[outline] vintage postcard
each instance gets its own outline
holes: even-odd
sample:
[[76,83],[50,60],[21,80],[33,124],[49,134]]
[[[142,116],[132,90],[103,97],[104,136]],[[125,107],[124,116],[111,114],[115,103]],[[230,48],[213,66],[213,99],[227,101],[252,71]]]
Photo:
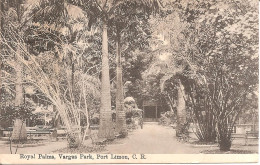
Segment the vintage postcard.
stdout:
[[95,0],[0,0],[0,164],[37,164],[112,163],[258,163],[259,130],[258,105],[259,56],[258,1],[253,0]]

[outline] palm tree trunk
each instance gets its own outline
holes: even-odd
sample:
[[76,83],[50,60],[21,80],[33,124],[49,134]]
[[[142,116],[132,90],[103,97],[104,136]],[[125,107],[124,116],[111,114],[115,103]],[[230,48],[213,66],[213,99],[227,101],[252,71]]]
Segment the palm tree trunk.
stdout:
[[99,138],[103,138],[112,139],[114,138],[114,132],[112,124],[112,120],[111,101],[110,86],[109,67],[108,48],[107,26],[107,21],[103,21],[103,26],[102,45],[102,70],[101,89],[101,100],[100,119],[100,125],[98,135]]
[[185,128],[184,128],[187,121],[186,120],[186,106],[184,96],[185,98],[184,93],[184,88],[181,82],[182,81],[179,81],[179,85],[177,90],[178,92],[177,109],[177,121],[176,136],[180,137],[181,136],[185,133]]
[[[21,107],[21,106],[23,103],[23,88],[22,84],[23,78],[22,79],[23,73],[23,69],[22,65],[16,57],[17,63],[16,67],[15,65],[16,77],[16,83],[15,87],[16,92],[15,101],[15,107]],[[27,140],[26,125],[22,119],[18,118],[16,120],[15,118],[12,135],[12,139],[15,141],[22,141]],[[18,22],[21,23],[21,6],[22,2],[21,1],[17,1],[16,3],[17,7],[16,9],[18,18]],[[20,45],[17,45],[17,54],[16,56],[21,54],[21,50]],[[20,44],[22,43],[17,43]]]
[[121,55],[120,37],[120,33],[118,31],[117,33],[117,39],[116,43],[117,47],[117,82],[116,99],[116,132],[120,134],[121,135],[126,136],[127,134],[126,120],[124,108],[124,101],[123,90],[122,73]]
[[[19,107],[22,105],[23,101],[23,94],[22,79],[22,75],[23,69],[21,63],[18,61],[15,67],[16,75],[16,82],[15,89],[16,93],[15,100],[15,107]],[[13,129],[12,135],[12,139],[15,141],[23,141],[27,139],[26,126],[26,125],[22,119],[18,118],[16,120],[15,118]],[[20,48],[18,47],[17,53],[20,53]]]
[[[2,89],[1,91],[2,87],[2,45],[0,41],[0,116],[2,112],[1,109],[2,111]],[[2,0],[0,0],[0,40],[1,42],[2,30]],[[2,125],[1,126],[1,121],[0,124],[0,129]]]

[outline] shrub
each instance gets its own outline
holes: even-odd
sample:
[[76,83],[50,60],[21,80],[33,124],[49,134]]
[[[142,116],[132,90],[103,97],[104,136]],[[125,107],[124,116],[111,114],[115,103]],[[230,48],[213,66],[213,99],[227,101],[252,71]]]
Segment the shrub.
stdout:
[[67,134],[69,135],[67,136],[68,138],[67,137],[68,143],[68,147],[71,148],[78,148],[80,145],[81,141],[80,140],[79,133],[77,132],[72,132]]
[[161,114],[161,117],[159,119],[159,124],[161,125],[168,126],[172,124],[176,123],[176,119],[175,119],[176,117],[174,112],[168,111],[166,112]]

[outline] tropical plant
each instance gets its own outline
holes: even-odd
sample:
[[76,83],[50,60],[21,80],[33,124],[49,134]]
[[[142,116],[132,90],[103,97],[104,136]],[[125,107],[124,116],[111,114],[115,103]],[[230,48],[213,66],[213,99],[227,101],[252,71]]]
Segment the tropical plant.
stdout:
[[[99,85],[99,80],[95,77],[89,75],[87,66],[80,63],[77,63],[73,74],[66,67],[66,59],[64,54],[74,53],[76,57],[81,56],[87,47],[87,43],[84,43],[85,38],[78,38],[78,36],[71,33],[67,36],[61,32],[60,26],[56,27],[51,25],[51,21],[46,20],[46,22],[42,24],[49,23],[50,26],[44,26],[40,27],[37,23],[30,22],[30,26],[25,31],[24,35],[12,36],[14,41],[12,44],[16,44],[21,48],[22,54],[17,54],[17,61],[19,61],[24,68],[24,83],[34,87],[34,91],[37,92],[45,97],[48,104],[53,104],[59,115],[62,120],[62,123],[67,127],[67,131],[70,136],[69,141],[74,141],[74,147],[77,147],[81,142],[83,143],[89,127],[89,118],[87,102],[97,99],[99,96],[98,91]],[[15,52],[15,48],[5,38],[1,43],[8,48],[10,52]],[[81,127],[80,122],[83,115],[88,123],[83,134],[81,134]],[[11,66],[15,66],[14,61],[8,60],[7,64]],[[68,43],[66,37],[76,38],[76,39]],[[11,28],[8,32],[11,34],[14,32]],[[25,43],[28,43],[31,47],[27,47]],[[78,29],[71,31],[74,33]],[[17,42],[19,38],[22,42]],[[77,139],[75,142],[73,138]],[[73,78],[70,77],[74,74]]]
[[[89,25],[91,25],[98,20],[102,22],[102,75],[101,96],[100,125],[99,137],[104,137],[110,139],[114,137],[112,126],[111,111],[111,100],[109,74],[108,47],[108,43],[107,30],[109,22],[116,18],[116,11],[119,10],[121,5],[128,4],[135,6],[133,9],[143,7],[143,11],[150,10],[158,10],[159,4],[157,0],[139,1],[130,1],[126,0],[118,1],[84,1],[84,2],[76,0],[70,0],[71,3],[80,7],[86,12],[89,18]],[[120,102],[119,100],[117,104],[122,105],[122,97]],[[120,81],[120,75],[118,79]],[[119,131],[122,131],[121,127]],[[119,113],[122,114],[124,113]]]
[[[15,106],[19,107],[20,106],[22,105],[23,101],[23,67],[19,61],[17,60],[17,56],[21,56],[22,51],[19,43],[22,43],[22,38],[19,37],[23,36],[23,30],[26,26],[26,24],[28,20],[22,18],[26,17],[30,10],[27,10],[32,6],[28,5],[25,5],[25,1],[9,1],[3,4],[1,2],[1,7],[2,5],[4,6],[2,11],[1,14],[3,18],[2,19],[4,23],[5,24],[1,27],[2,31],[1,35],[5,37],[7,40],[7,38],[11,40],[8,41],[15,41],[12,43],[8,45],[15,49],[13,49],[10,52],[10,48],[7,48],[10,54],[9,57],[10,58],[16,59],[16,65],[14,65],[14,69],[16,74],[15,93]],[[12,135],[12,139],[15,141],[26,140],[27,136],[24,122],[21,118],[16,118],[14,123],[14,127]],[[2,41],[2,45],[4,48],[4,45]],[[3,42],[3,40],[5,38],[1,38]],[[3,57],[2,55],[1,59],[1,61]]]
[[[138,6],[132,2],[128,2],[126,1],[117,7],[114,12],[114,17],[110,19],[109,25],[114,29],[115,33],[114,39],[116,44],[116,50],[117,77],[117,81],[116,104],[117,118],[116,131],[123,134],[127,133],[125,122],[125,115],[123,104],[124,100],[123,89],[123,82],[122,78],[123,74],[122,72],[123,68],[121,55],[122,51],[121,47],[130,47],[135,49],[139,48],[140,49],[144,49],[146,45],[145,46],[146,38],[149,32],[147,29],[148,19],[149,15],[158,11],[158,8],[155,8],[148,12],[143,9],[151,7],[143,3]],[[129,52],[123,51],[124,54],[129,54]],[[130,55],[130,59],[134,57]],[[126,43],[123,46],[122,43]],[[125,55],[125,60],[127,56]],[[157,3],[159,2],[154,2]],[[131,42],[131,46],[130,45]]]
[[[192,6],[187,5],[188,17],[187,19],[188,25],[182,32],[185,36],[184,44],[179,39],[179,43],[187,46],[178,46],[183,50],[179,52],[188,64],[185,75],[188,81],[184,85],[188,94],[188,100],[192,103],[190,104],[197,126],[197,134],[200,140],[207,141],[214,141],[216,135],[221,150],[229,150],[231,146],[231,133],[238,117],[241,113],[246,101],[248,94],[252,93],[255,87],[257,74],[256,70],[257,64],[252,60],[258,58],[255,54],[257,41],[255,39],[256,23],[252,20],[256,15],[254,4],[243,1],[238,3],[230,2],[205,2],[197,4],[197,9]],[[249,84],[244,78],[252,80]],[[244,20],[246,17],[247,21]]]
[[[206,90],[206,95],[210,100],[216,124],[216,128],[217,138],[220,146],[220,150],[230,150],[231,144],[231,134],[233,127],[242,111],[248,97],[247,96],[255,90],[256,81],[258,73],[257,73],[256,69],[258,65],[255,59],[257,59],[257,46],[256,34],[253,32],[257,30],[257,26],[253,18],[256,18],[256,9],[254,3],[251,3],[244,1],[238,3],[228,2],[218,3],[218,5],[212,5],[209,11],[207,11],[204,16],[200,16],[201,24],[200,23],[201,34],[208,34],[200,37],[199,47],[205,56],[202,63],[204,67],[202,73],[205,77],[204,81],[202,81]],[[251,82],[247,82],[249,78]],[[213,26],[208,26],[209,24]]]
[[[89,44],[90,36],[94,34],[93,30],[87,31],[85,27],[86,20],[81,10],[75,6],[69,4],[64,1],[53,1],[43,0],[37,3],[37,8],[34,9],[39,11],[34,14],[33,22],[26,32],[26,41],[30,46],[28,52],[37,56],[36,61],[40,65],[40,69],[46,74],[46,77],[52,80],[48,85],[55,87],[51,94],[47,94],[47,96],[49,103],[54,105],[54,109],[56,109],[56,119],[60,118],[67,128],[69,136],[69,141],[77,143],[82,142],[83,143],[89,128],[89,113],[94,113],[88,110],[97,107],[93,107],[99,96],[97,91],[99,83],[95,76],[88,77],[90,73],[96,75],[96,70],[92,70],[95,66],[91,66],[89,58],[93,51],[89,52]],[[86,128],[82,136],[80,132],[81,122],[82,115],[85,116]],[[59,99],[69,111],[60,112],[60,104],[54,103],[52,102],[57,99]],[[45,96],[47,91],[46,89],[43,93],[41,89],[37,89]],[[92,84],[89,82],[95,81],[95,86],[89,88]],[[79,11],[78,14],[72,13],[76,10]],[[88,103],[92,106],[88,108]],[[74,146],[71,147],[77,147],[78,143]],[[85,33],[82,35],[78,35],[81,33]],[[67,65],[69,69],[65,69]],[[55,59],[52,62],[51,59]],[[51,99],[48,97],[54,97]],[[72,129],[71,127],[76,127]]]

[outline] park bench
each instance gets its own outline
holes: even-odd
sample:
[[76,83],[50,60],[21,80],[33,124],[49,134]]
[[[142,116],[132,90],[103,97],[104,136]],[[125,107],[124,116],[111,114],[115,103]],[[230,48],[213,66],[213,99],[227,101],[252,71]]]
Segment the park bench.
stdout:
[[248,141],[251,139],[258,139],[258,132],[254,132],[248,131],[244,134],[240,134],[234,133],[231,134],[233,140],[234,139],[240,139],[238,138],[242,139],[245,139],[245,145],[248,145]]
[[90,128],[92,130],[98,130],[99,129],[99,125],[91,125]]
[[258,132],[255,132],[247,131],[245,137],[245,145],[248,145],[248,140],[251,139],[258,139]]
[[231,136],[232,139],[243,138],[245,138],[245,134],[232,133]]
[[3,137],[9,137],[11,135],[12,131],[8,131],[4,130],[3,133]]
[[27,136],[28,134],[31,135],[29,134],[34,135],[39,135],[37,136],[44,135],[51,134],[51,131],[27,131]]
[[48,139],[51,134],[51,131],[47,130],[49,131],[45,130],[47,131],[27,131],[27,137],[29,137],[31,139],[36,139],[41,138],[41,140],[44,136],[46,140],[47,139]]

